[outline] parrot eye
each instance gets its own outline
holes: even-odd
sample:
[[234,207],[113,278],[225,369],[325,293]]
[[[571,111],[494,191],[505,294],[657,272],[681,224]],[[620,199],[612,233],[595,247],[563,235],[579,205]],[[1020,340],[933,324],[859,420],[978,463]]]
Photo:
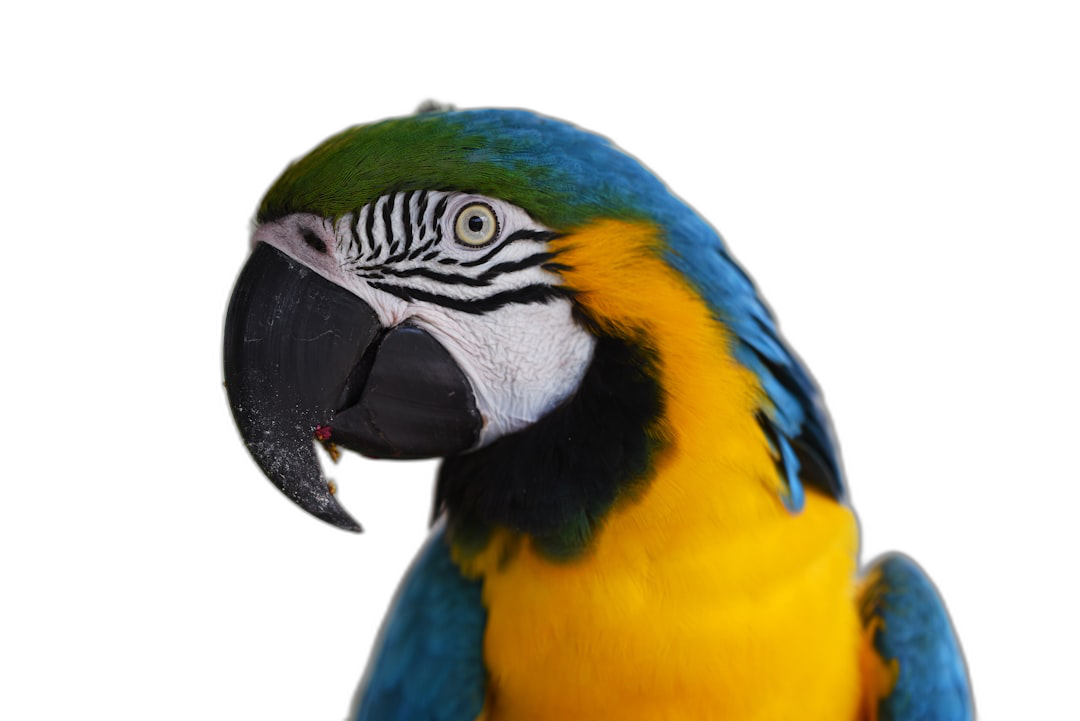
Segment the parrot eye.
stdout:
[[483,203],[473,203],[465,207],[458,213],[454,226],[456,239],[463,244],[472,247],[480,247],[486,245],[494,240],[498,234],[498,222],[494,212],[489,206]]

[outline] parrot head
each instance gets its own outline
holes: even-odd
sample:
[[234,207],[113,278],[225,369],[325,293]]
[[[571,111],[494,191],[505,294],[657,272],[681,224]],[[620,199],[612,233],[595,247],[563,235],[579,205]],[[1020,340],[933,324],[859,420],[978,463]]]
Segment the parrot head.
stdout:
[[501,524],[548,540],[553,554],[572,546],[615,501],[647,483],[651,468],[682,440],[697,408],[730,407],[730,420],[710,430],[721,448],[725,433],[746,421],[775,464],[778,495],[791,511],[800,508],[804,482],[837,497],[843,492],[835,446],[814,383],[780,337],[768,310],[715,231],[643,166],[600,136],[524,110],[433,111],[347,129],[287,168],[261,201],[252,238],[253,251],[234,288],[225,326],[224,369],[229,401],[244,442],[266,477],[302,508],[343,529],[360,530],[329,490],[315,453],[316,442],[378,458],[442,458],[436,503],[483,528]]

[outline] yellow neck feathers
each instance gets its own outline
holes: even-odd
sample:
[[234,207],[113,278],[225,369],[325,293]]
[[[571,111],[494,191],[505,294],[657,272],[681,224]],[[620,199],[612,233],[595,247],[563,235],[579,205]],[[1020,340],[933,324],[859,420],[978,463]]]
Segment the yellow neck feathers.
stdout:
[[[755,411],[767,403],[755,376],[732,358],[729,333],[683,277],[659,258],[657,232],[648,225],[615,221],[603,221],[552,243],[560,261],[569,268],[563,274],[566,285],[578,291],[578,302],[608,332],[649,344],[657,357],[664,396],[665,413],[661,429],[670,451],[658,461],[658,476],[670,475],[674,464],[704,475],[705,490],[697,486],[669,489],[673,503],[683,498],[672,512],[718,514],[725,525],[757,522],[759,514],[785,514],[779,500],[781,484],[763,434],[755,421]],[[717,482],[718,477],[737,479],[733,482]]]
[[658,257],[656,230],[645,224],[603,220],[554,242],[566,285],[578,292],[577,300],[604,331],[652,344],[664,393],[663,450],[654,461],[654,476],[638,497],[626,499],[609,513],[582,557],[565,563],[548,560],[502,530],[480,555],[457,558],[465,573],[482,577],[489,616],[484,648],[491,691],[484,719],[747,719],[752,718],[853,719],[856,714],[858,625],[853,599],[857,531],[850,510],[811,491],[801,514],[793,515],[782,506],[779,478],[754,414],[765,399],[754,375],[732,359],[727,332],[685,280]]

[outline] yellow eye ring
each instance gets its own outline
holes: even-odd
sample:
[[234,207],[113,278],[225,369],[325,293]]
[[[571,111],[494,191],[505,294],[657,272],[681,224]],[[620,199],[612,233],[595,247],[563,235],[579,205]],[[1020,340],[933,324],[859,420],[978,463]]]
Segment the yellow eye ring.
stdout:
[[490,243],[497,237],[499,228],[497,218],[494,212],[486,203],[473,203],[464,207],[457,215],[454,225],[455,237],[461,243],[470,247],[481,247]]

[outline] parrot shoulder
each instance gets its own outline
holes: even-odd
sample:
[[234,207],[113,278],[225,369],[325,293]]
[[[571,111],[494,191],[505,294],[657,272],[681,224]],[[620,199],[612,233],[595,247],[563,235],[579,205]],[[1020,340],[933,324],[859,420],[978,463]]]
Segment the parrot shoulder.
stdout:
[[368,669],[355,697],[351,720],[360,721],[474,721],[484,709],[487,683],[483,654],[483,639],[487,614],[481,599],[481,582],[464,577],[451,559],[450,548],[444,534],[444,524],[439,523],[425,544],[398,589],[370,658]]
[[973,718],[972,698],[962,653],[943,601],[925,572],[907,556],[893,553],[880,557],[871,564],[862,581],[859,602],[863,629],[862,662],[864,717],[868,721],[962,721]]

